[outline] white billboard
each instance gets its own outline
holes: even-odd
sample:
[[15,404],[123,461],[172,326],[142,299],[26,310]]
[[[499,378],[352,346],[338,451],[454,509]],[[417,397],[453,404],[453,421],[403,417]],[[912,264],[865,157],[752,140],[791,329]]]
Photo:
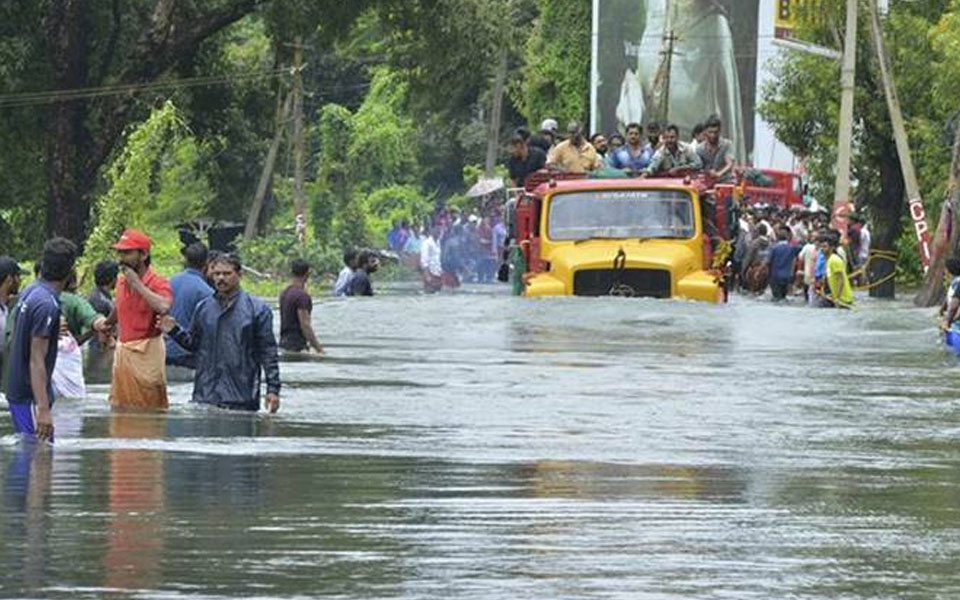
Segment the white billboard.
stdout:
[[622,131],[627,123],[675,123],[686,138],[696,124],[715,114],[724,122],[724,135],[733,140],[738,158],[761,167],[792,169],[794,161],[790,153],[774,139],[768,127],[756,114],[758,91],[769,78],[767,62],[782,50],[774,46],[774,21],[781,0],[594,0],[593,13],[594,38],[591,101],[591,130],[609,134],[616,130]]

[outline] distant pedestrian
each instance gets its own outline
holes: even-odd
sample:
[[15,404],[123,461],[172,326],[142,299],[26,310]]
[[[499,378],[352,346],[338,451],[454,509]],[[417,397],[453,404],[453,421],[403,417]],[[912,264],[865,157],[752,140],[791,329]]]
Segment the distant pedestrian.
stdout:
[[797,256],[802,248],[798,245],[790,245],[791,232],[788,227],[782,226],[777,234],[777,242],[771,249],[768,257],[770,285],[774,301],[780,301],[785,299],[794,278],[794,269]]
[[318,353],[323,354],[323,348],[318,340],[311,324],[312,300],[306,289],[310,274],[310,265],[302,259],[294,259],[290,265],[291,278],[290,283],[279,296],[280,330],[280,347],[287,351],[300,352],[312,348]]
[[114,313],[110,320],[117,324],[118,333],[109,398],[111,406],[118,409],[166,409],[168,402],[166,390],[165,357],[165,345],[156,322],[157,316],[167,314],[172,306],[172,291],[167,280],[155,273],[150,266],[151,239],[140,231],[128,229],[112,247],[118,252],[123,278],[117,284]]
[[196,365],[192,401],[227,409],[253,411],[259,410],[262,378],[266,381],[265,409],[274,414],[279,408],[281,387],[277,346],[273,331],[273,317],[269,307],[241,289],[242,264],[236,256],[224,253],[210,263],[210,271],[215,283],[216,294],[202,301],[195,312],[193,320],[186,329],[168,314],[158,319],[160,327],[183,347],[195,353]]
[[357,263],[357,268],[350,280],[347,286],[347,296],[373,296],[374,293],[370,276],[379,269],[379,258],[372,252],[366,250],[360,253]]
[[[172,277],[170,281],[170,286],[173,296],[173,302],[170,311],[171,316],[179,322],[190,323],[196,308],[202,300],[213,295],[213,288],[206,282],[205,275],[208,258],[208,250],[202,242],[194,242],[181,250],[185,263],[185,269]],[[195,359],[191,353],[181,347],[171,337],[165,337],[166,364],[191,369],[195,369]]]
[[358,257],[357,251],[353,249],[347,249],[343,255],[343,260],[344,266],[339,273],[338,278],[333,288],[333,296],[346,296],[347,287],[357,266],[356,262]]
[[442,289],[443,281],[443,274],[441,250],[438,240],[440,235],[438,228],[433,227],[423,241],[421,246],[420,259],[420,269],[424,285],[424,290],[428,293],[434,293],[438,292]]
[[817,244],[815,243],[813,233],[808,233],[807,239],[800,252],[799,256],[802,266],[802,281],[805,301],[811,305],[816,297],[814,292],[816,280],[815,275],[815,269],[818,253]]
[[76,244],[63,238],[55,238],[45,242],[40,277],[22,292],[15,308],[17,314],[11,340],[8,376],[6,382],[6,395],[14,432],[49,441],[54,439],[54,427],[51,410],[54,400],[52,377],[56,361],[61,316],[58,298],[73,270],[77,252]]

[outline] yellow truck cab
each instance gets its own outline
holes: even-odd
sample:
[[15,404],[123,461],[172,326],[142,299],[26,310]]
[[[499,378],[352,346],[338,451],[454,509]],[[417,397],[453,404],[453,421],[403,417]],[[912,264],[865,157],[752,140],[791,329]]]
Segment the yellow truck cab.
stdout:
[[[679,298],[710,302],[724,302],[726,297],[722,267],[713,265],[717,247],[723,243],[716,226],[716,209],[711,205],[709,189],[701,179],[551,179],[536,183],[518,197],[515,212],[515,229],[518,248],[523,257],[522,293],[527,296],[609,296]],[[709,207],[710,225],[705,233],[703,206]],[[721,210],[726,219],[730,210]]]

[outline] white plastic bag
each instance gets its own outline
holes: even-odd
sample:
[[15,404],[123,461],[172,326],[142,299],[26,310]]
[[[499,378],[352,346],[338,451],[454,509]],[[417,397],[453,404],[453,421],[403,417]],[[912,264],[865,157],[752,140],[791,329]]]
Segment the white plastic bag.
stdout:
[[59,337],[58,352],[52,379],[54,389],[58,397],[80,399],[85,397],[85,382],[83,372],[83,361],[81,349],[75,338],[69,334]]

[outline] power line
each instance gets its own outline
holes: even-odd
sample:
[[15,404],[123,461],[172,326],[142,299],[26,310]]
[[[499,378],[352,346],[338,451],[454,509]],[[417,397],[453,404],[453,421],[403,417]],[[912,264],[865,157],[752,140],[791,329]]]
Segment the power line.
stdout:
[[12,108],[116,95],[121,95],[145,91],[218,85],[261,79],[271,79],[289,72],[285,68],[253,73],[198,77],[159,81],[111,85],[105,86],[9,94],[0,95],[0,108]]
[[[238,82],[272,78],[289,73],[289,69],[277,69],[277,70],[244,75],[237,75],[201,77],[123,85],[17,94],[0,95],[0,109],[28,107],[60,102],[140,92],[230,84]],[[306,90],[308,97],[327,94],[366,89],[371,85],[367,82],[354,84],[333,86],[326,88],[310,88]]]

